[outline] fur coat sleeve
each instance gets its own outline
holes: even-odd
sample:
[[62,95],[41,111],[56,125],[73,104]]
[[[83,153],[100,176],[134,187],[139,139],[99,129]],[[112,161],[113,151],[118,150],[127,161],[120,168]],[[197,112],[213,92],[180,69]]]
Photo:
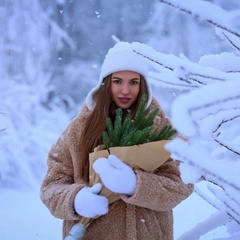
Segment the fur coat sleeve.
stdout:
[[85,119],[89,112],[86,106],[83,107],[80,113],[69,125],[62,134],[57,141],[52,147],[49,153],[47,162],[48,166],[47,172],[41,187],[41,194],[40,196],[44,204],[48,207],[51,212],[55,217],[63,219],[76,220],[81,219],[74,211],[74,198],[76,194],[82,187],[86,186],[86,183],[80,178],[79,173],[79,165],[78,163],[82,160],[79,158],[80,148],[79,149],[80,136],[82,131],[84,119]]

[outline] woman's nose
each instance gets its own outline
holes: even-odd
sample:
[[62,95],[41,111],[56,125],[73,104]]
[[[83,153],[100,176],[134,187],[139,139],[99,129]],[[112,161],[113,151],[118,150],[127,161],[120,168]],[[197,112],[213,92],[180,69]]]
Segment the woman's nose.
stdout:
[[121,92],[124,94],[128,94],[130,92],[128,84],[123,84],[122,87]]

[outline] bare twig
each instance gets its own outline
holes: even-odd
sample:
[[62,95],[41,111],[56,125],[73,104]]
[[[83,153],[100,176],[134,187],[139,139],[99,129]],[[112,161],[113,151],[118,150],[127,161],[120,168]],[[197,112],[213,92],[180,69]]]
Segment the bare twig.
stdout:
[[[240,152],[235,150],[223,143],[218,139],[218,136],[221,134],[220,133],[216,134],[216,137],[213,136],[214,142],[215,140],[216,142],[230,151],[238,155],[240,155]],[[235,119],[240,118],[239,114],[238,116],[235,116],[229,119],[223,120],[222,121],[218,126],[217,129],[216,128],[213,132],[213,135],[221,128],[221,126],[227,122],[231,121]]]
[[[198,14],[194,13],[188,9],[180,7],[180,6],[175,5],[167,0],[160,0],[158,1],[166,4],[170,6],[180,10],[181,11],[191,15],[197,18],[201,18],[200,17]],[[237,32],[232,30],[225,26],[224,26],[217,22],[211,19],[205,19],[205,21],[213,25],[230,33],[238,37],[240,37],[240,34]]]
[[218,139],[214,138],[214,142],[215,141],[220,145],[232,152],[238,155],[240,155],[240,152],[235,151],[235,150],[228,146],[224,144],[220,141]]
[[240,50],[240,48],[237,46],[235,46],[237,45],[233,43],[227,35],[223,32],[222,33],[227,40],[229,41],[232,46],[238,50]]

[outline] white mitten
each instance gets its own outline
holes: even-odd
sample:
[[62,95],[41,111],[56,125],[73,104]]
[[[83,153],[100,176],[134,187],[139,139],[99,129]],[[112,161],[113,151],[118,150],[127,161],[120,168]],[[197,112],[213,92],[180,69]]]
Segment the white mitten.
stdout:
[[130,195],[131,197],[134,193],[136,188],[137,180],[136,176],[134,172],[131,167],[124,163],[114,155],[111,155],[107,158],[101,158],[97,159],[93,165],[93,168],[97,174],[99,174],[100,177],[103,183],[107,188],[113,192]]
[[92,218],[98,215],[102,215],[107,213],[108,211],[108,199],[104,196],[98,195],[102,187],[102,186],[99,182],[91,187],[85,187],[80,190],[76,195],[74,201],[74,207],[76,212],[83,217]]

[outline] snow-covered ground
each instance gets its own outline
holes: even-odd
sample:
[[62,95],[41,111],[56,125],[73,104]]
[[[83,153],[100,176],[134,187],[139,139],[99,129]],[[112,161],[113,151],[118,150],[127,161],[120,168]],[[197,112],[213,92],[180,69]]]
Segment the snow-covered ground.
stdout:
[[15,240],[19,239],[24,240],[61,240],[61,220],[56,219],[49,213],[48,209],[44,206],[39,197],[39,193],[37,190],[35,191],[10,190],[0,190],[0,211],[1,215],[0,238],[2,240]]
[[[0,189],[0,211],[1,215],[0,236],[0,240],[14,240],[18,239],[25,240],[61,240],[61,227],[62,221],[53,217],[48,210],[43,204],[40,199],[38,190],[31,191],[21,190]],[[186,200],[179,205],[174,209],[175,221],[174,227],[175,229],[175,240],[186,231],[195,226],[199,222],[215,212],[213,208],[200,198],[194,193]],[[224,237],[225,233],[224,228],[216,231],[201,238],[201,240],[208,240],[219,237]]]

